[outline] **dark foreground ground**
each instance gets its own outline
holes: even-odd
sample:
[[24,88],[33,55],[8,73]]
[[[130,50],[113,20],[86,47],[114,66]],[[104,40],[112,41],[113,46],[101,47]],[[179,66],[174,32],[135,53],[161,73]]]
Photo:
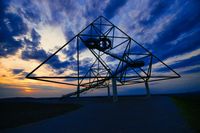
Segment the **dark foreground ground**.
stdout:
[[[197,95],[195,99],[194,96],[174,96],[153,96],[149,98],[139,97],[120,97],[118,102],[114,103],[109,99],[104,97],[82,98],[79,100],[73,98],[65,101],[61,101],[57,99],[20,99],[0,100],[1,107],[3,108],[0,113],[1,122],[0,125],[1,129],[0,132],[5,133],[42,133],[46,132],[51,133],[79,133],[83,132],[90,133],[105,133],[109,132],[122,133],[167,133],[171,132],[176,133],[191,133],[199,131],[198,127],[199,119],[197,119],[199,116],[197,112],[191,112],[192,109],[199,110],[199,99]],[[15,128],[8,128],[9,127],[14,127],[16,126],[20,126]],[[197,103],[192,105],[191,103]]]
[[12,99],[6,99],[0,100],[0,108],[1,106],[0,113],[0,131],[5,129],[10,128],[17,127],[26,124],[39,121],[45,119],[53,117],[64,114],[66,114],[66,113],[77,109],[81,107],[80,106],[79,104],[68,103],[56,102],[44,102],[48,100],[47,99],[39,100],[40,99],[28,98],[16,98]]
[[173,100],[176,104],[177,106],[180,110],[182,116],[186,119],[190,126],[191,127],[194,129],[195,129],[196,132],[200,133],[200,95],[198,94],[193,94],[191,95],[179,95],[171,96]]

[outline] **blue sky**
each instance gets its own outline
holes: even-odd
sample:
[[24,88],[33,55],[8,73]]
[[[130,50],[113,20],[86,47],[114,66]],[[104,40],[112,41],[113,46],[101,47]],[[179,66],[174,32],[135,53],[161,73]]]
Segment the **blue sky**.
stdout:
[[[182,77],[179,79],[175,79],[167,81],[158,82],[150,84],[152,93],[175,93],[200,91],[200,44],[200,0],[143,0],[139,1],[133,0],[106,0],[102,1],[92,0],[59,0],[55,1],[47,0],[39,1],[41,0],[2,0],[0,3],[0,62],[1,71],[0,78],[0,97],[29,96],[37,97],[50,96],[59,96],[73,90],[71,87],[28,80],[23,77],[32,70],[60,47],[68,41],[96,18],[100,15],[104,16],[153,53],[179,73]],[[52,71],[57,70],[62,70],[67,65],[73,64],[74,60],[72,56],[74,47],[70,46],[66,52],[66,55],[55,56],[52,61],[47,64],[46,68],[42,68],[40,74],[46,73],[50,66]],[[119,90],[121,94],[136,94],[144,92],[144,85],[133,85],[135,86],[120,88]],[[105,94],[105,90],[98,90],[87,94],[90,95],[101,95]],[[83,64],[89,64],[88,58],[83,58]],[[63,62],[63,58],[68,59]]]

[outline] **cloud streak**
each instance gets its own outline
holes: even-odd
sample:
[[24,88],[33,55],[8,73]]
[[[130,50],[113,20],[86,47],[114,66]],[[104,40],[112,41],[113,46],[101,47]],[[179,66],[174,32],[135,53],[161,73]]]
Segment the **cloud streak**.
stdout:
[[[165,59],[167,60],[162,61],[168,65],[176,64],[182,61],[191,59],[192,58],[200,55],[200,48],[195,50],[194,51],[178,55]],[[155,69],[159,69],[163,67],[162,64],[158,62],[158,63],[153,64],[152,67]]]
[[118,1],[114,0],[110,0],[106,7],[104,11],[105,16],[110,19],[116,15],[117,13],[118,15],[118,12],[120,9],[121,8],[126,4],[128,0]]

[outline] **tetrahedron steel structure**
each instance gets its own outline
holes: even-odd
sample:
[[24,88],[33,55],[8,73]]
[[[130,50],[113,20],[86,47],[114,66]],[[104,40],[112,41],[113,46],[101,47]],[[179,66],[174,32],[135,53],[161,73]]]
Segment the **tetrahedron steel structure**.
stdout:
[[[79,96],[80,93],[87,91],[91,89],[98,89],[107,87],[109,88],[111,79],[113,86],[113,94],[116,99],[117,93],[116,86],[139,84],[137,83],[145,83],[147,90],[147,94],[150,94],[149,90],[148,83],[149,82],[172,79],[173,78],[180,78],[179,74],[144,47],[116,26],[103,16],[100,16],[91,23],[50,56],[31,72],[26,76],[26,78],[43,81],[55,83],[68,85],[77,86],[77,90],[69,94],[64,95],[67,97],[75,95]],[[58,75],[46,75],[36,74],[39,69],[44,65],[48,66],[49,64],[53,64],[52,70],[58,68],[62,74],[60,75],[56,72],[54,72]],[[58,59],[60,51],[64,55],[68,55],[63,62],[59,60],[59,64],[54,58]],[[69,55],[71,55],[66,52],[72,53],[70,58]],[[87,59],[87,63],[83,60]],[[72,66],[69,67],[70,62]]]

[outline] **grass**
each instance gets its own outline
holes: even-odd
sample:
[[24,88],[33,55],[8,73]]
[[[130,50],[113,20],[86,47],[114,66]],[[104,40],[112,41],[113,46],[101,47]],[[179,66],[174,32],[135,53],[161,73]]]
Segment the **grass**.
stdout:
[[200,132],[200,95],[181,95],[183,96],[179,95],[181,96],[174,96],[172,97],[176,104],[181,110],[182,115],[185,117],[191,127],[198,132]]
[[26,124],[39,121],[45,119],[53,117],[78,109],[81,106],[77,104],[68,104],[64,103],[60,104],[55,104],[39,103],[35,103],[25,102],[21,103],[5,102],[1,102],[0,105],[1,109],[0,110],[0,130],[4,130],[3,129],[15,127]]

